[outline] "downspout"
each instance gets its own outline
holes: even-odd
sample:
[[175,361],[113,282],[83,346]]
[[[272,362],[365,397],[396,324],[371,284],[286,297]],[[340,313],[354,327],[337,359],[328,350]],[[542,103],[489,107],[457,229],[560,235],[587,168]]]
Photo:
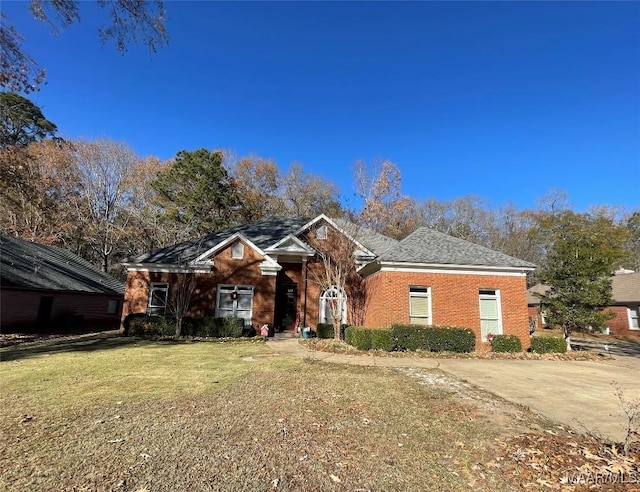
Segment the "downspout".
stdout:
[[308,274],[308,263],[306,258],[304,259],[303,260],[305,273],[304,288],[304,294],[303,317],[303,327],[307,326],[306,322],[307,306],[307,296]]

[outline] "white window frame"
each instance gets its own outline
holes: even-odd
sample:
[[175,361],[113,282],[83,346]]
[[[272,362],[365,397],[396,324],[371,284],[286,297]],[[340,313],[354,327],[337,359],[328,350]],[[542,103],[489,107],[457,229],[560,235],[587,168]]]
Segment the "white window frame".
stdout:
[[[414,286],[409,286],[409,324],[432,325],[432,308],[431,291],[431,287],[423,286]],[[411,302],[412,298],[427,298],[427,309],[428,313],[427,316],[418,316],[413,314],[411,308],[412,304]],[[414,322],[413,319],[424,319],[426,322]]]
[[243,259],[244,255],[244,245],[243,243],[238,241],[231,246],[231,258],[234,259]]
[[325,225],[320,225],[316,230],[316,239],[321,240],[326,240],[328,235],[327,230],[327,226]]
[[[640,315],[640,304],[634,304],[627,306],[627,311],[629,326],[629,330],[640,330]],[[633,326],[633,322],[634,318],[636,321],[636,327]],[[633,311],[635,311],[635,316],[632,316]]]
[[[216,317],[239,317],[244,320],[245,325],[251,325],[253,316],[254,286],[248,285],[218,284],[216,291]],[[238,310],[238,304],[239,296],[243,294],[247,295],[249,292],[251,296],[251,306],[249,310],[243,309]],[[232,297],[232,308],[220,308],[220,299],[222,294],[228,294],[232,296],[234,292],[236,296],[235,300]],[[248,315],[242,316],[238,316],[238,311],[248,311]],[[231,315],[224,312],[222,312],[232,310]]]
[[[488,288],[484,289],[479,289],[479,310],[480,322],[481,338],[483,342],[488,342],[487,334],[483,334],[482,323],[483,320],[482,315],[481,300],[495,300],[497,305],[497,332],[490,332],[496,335],[503,334],[503,324],[501,306],[501,300],[500,289],[495,289]],[[488,292],[492,292],[491,294]]]
[[321,293],[319,301],[319,323],[328,323],[333,324],[333,316],[328,320],[326,316],[327,308],[327,303],[329,299],[333,299],[340,296],[334,295],[330,295],[328,294],[341,292],[342,300],[342,307],[341,305],[342,315],[341,324],[347,324],[347,295],[343,288],[333,285],[323,290]]
[[541,322],[543,325],[547,325],[548,324],[547,322],[546,315],[544,310],[540,310],[540,316]]
[[[147,314],[150,315],[157,315],[162,316],[166,315],[167,306],[168,298],[169,284],[166,282],[152,282],[149,287],[148,297]],[[152,304],[153,300],[153,291],[155,290],[164,291],[164,304]]]

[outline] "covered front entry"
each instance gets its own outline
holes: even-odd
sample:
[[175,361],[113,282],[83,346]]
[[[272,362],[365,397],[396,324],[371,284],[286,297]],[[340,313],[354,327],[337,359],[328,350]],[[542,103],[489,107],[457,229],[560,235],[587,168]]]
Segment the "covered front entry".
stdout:
[[276,285],[276,297],[274,323],[276,332],[289,331],[293,331],[296,323],[297,310],[298,288],[297,283],[293,282],[283,282]]

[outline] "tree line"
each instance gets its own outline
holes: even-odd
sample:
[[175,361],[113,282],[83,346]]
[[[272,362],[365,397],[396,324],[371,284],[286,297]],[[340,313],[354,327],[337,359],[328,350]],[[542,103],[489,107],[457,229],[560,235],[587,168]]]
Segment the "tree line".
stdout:
[[272,159],[252,155],[239,157],[232,151],[200,149],[179,151],[174,158],[164,162],[153,156],[138,156],[127,144],[106,139],[65,141],[56,137],[57,129],[27,97],[4,91],[0,96],[0,230],[28,240],[64,246],[112,274],[122,276],[120,262],[130,256],[273,215],[311,217],[324,213],[329,216],[350,218],[371,229],[400,240],[419,227],[424,226],[542,265],[558,235],[557,221],[568,217],[596,224],[602,237],[614,237],[624,253],[617,262],[633,269],[640,269],[640,211],[626,211],[611,207],[596,207],[582,214],[573,212],[564,193],[556,190],[542,198],[537,209],[520,209],[511,203],[494,207],[480,197],[468,196],[446,201],[431,198],[421,201],[401,193],[401,171],[392,161],[382,160],[371,163],[355,162],[351,175],[359,205],[350,207],[344,204],[337,184],[307,171],[301,163],[292,163],[285,171]]

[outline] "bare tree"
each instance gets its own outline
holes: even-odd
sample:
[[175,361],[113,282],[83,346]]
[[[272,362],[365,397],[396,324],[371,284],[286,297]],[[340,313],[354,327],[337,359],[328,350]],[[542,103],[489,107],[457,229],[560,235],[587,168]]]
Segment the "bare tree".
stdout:
[[74,144],[76,163],[80,179],[80,198],[77,203],[76,212],[83,226],[83,234],[91,250],[100,260],[102,268],[107,273],[111,264],[112,255],[116,252],[122,253],[119,249],[120,242],[128,232],[129,217],[125,212],[126,206],[131,203],[136,192],[132,178],[134,169],[141,161],[127,145],[107,140],[98,140],[91,142],[79,142]]
[[[154,52],[168,42],[168,38],[165,26],[166,14],[163,2],[159,0],[150,1],[132,0],[97,0],[98,7],[108,10],[108,21],[98,29],[99,37],[102,43],[113,40],[118,51],[125,52],[129,44],[141,42]],[[22,46],[24,39],[11,23],[5,14],[0,13],[0,87],[13,91],[27,93],[38,90],[45,78],[45,71],[38,66],[37,62],[24,51]],[[30,0],[28,9],[35,18],[49,25],[57,32],[80,20],[80,2],[76,0]]]
[[[316,250],[316,256],[309,261],[309,279],[318,286],[327,308],[334,328],[334,339],[339,340],[341,336],[341,328],[344,321],[344,316],[349,308],[359,306],[363,308],[364,297],[362,279],[357,272],[359,258],[365,253],[364,248],[358,241],[361,228],[359,224],[343,219],[336,219],[330,223],[320,220],[313,229],[308,231],[306,240]],[[362,316],[356,316],[350,311],[352,323],[363,322]]]
[[195,288],[196,282],[195,273],[188,271],[188,265],[184,261],[181,265],[181,271],[172,275],[171,291],[168,304],[167,304],[170,314],[176,318],[176,324],[175,337],[178,338],[182,335],[182,324],[190,309],[192,295]]

